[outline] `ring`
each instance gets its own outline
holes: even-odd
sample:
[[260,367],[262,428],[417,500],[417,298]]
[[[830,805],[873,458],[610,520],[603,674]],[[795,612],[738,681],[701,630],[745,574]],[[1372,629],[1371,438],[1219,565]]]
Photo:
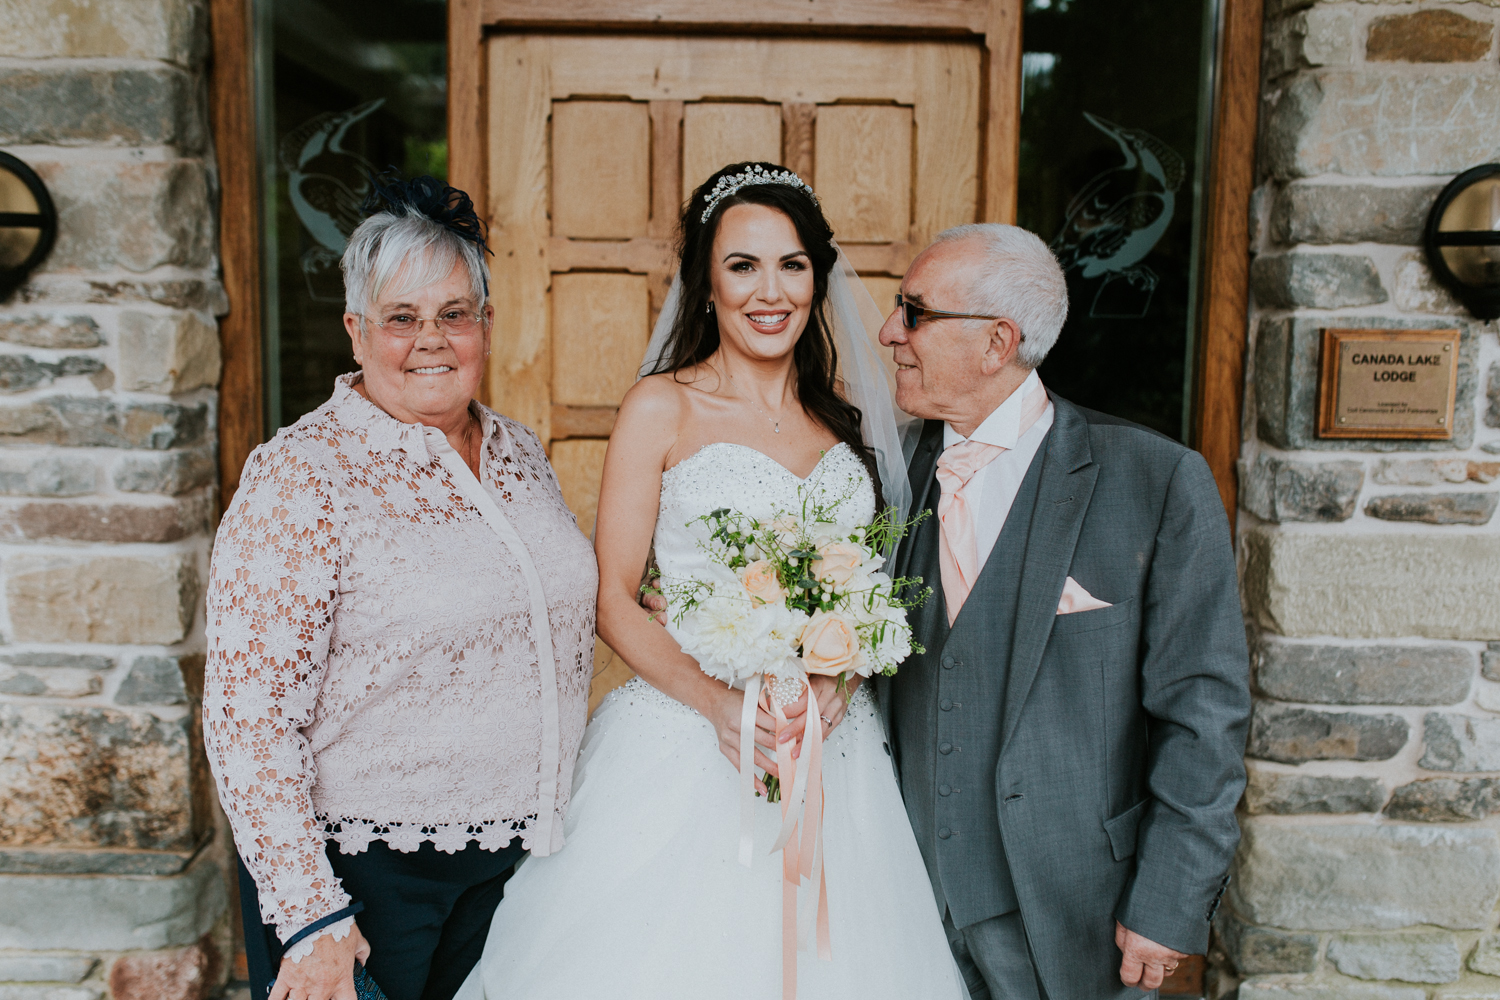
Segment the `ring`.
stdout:
[[820,715],[820,719],[824,722],[831,726],[833,725],[832,720],[825,715]]

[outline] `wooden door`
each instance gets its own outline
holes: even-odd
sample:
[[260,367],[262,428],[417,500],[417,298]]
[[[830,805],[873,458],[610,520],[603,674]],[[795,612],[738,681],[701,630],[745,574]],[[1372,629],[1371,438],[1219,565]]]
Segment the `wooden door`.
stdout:
[[[564,492],[585,533],[593,530],[602,462],[616,407],[633,382],[674,269],[672,243],[681,205],[694,188],[724,164],[764,159],[787,166],[813,185],[845,251],[885,310],[909,261],[939,230],[978,219],[985,81],[981,45],[971,41],[886,41],[685,36],[512,34],[493,37],[488,43],[488,184],[496,325],[488,388],[490,405],[534,428],[546,443]],[[621,663],[602,673],[594,695],[629,676]]]

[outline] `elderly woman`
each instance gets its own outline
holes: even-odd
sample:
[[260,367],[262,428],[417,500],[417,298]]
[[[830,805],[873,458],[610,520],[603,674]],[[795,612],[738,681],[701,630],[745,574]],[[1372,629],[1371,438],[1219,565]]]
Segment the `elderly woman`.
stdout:
[[593,649],[597,573],[591,549],[565,504],[541,444],[531,431],[473,401],[491,341],[482,229],[466,195],[423,178],[377,189],[376,211],[355,230],[343,258],[348,304],[344,319],[361,372],[340,377],[330,400],[253,452],[215,542],[208,600],[209,659],[203,724],[211,765],[237,844],[252,989],[271,1000],[353,1000],[356,959],[391,1000],[447,1000],[479,957],[505,880],[524,849],[543,855],[559,847],[573,768],[584,725]]

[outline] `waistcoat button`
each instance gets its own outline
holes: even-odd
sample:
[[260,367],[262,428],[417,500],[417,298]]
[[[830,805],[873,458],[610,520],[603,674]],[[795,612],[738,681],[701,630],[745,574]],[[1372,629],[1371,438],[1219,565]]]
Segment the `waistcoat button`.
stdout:
[[956,662],[951,655],[945,655],[942,660],[942,667],[945,669],[953,669],[956,664]]
[[949,828],[944,827],[938,830],[937,834],[939,838],[945,840],[950,838],[951,832]]
[[945,698],[940,701],[940,708],[944,711],[950,711],[954,705],[951,700]]
[[938,786],[938,791],[941,796],[948,796],[951,792],[951,786],[947,784],[942,784]]
[[940,744],[938,748],[940,753],[946,755],[951,753],[954,748],[951,743],[944,743]]

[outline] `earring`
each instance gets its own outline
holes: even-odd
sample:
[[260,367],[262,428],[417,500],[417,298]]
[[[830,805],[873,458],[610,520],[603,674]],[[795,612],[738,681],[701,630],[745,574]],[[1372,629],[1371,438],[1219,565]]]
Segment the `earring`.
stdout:
[[706,313],[710,315],[714,313],[714,303],[710,300],[706,305]]

